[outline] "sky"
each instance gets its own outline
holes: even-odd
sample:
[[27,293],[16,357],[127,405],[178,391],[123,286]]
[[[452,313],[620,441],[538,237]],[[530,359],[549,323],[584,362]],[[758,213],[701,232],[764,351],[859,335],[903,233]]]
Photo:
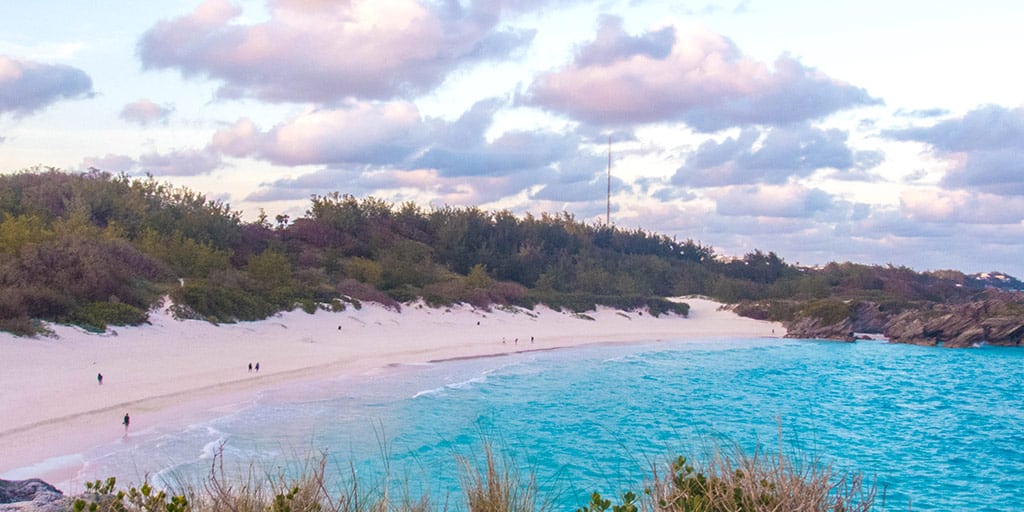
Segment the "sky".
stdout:
[[709,244],[721,255],[734,256],[761,249],[803,266],[848,261],[932,270],[1001,271],[1024,277],[1024,72],[1019,52],[1024,45],[1024,2],[923,0],[835,2],[796,0],[661,1],[655,0],[166,0],[160,1],[60,0],[45,2],[4,2],[0,9],[0,173],[44,166],[82,173],[92,169],[156,178],[227,203],[251,221],[259,214],[303,216],[313,196],[336,192],[428,207],[472,206],[521,214],[568,213],[584,223],[605,223],[609,152],[611,156],[611,224]]

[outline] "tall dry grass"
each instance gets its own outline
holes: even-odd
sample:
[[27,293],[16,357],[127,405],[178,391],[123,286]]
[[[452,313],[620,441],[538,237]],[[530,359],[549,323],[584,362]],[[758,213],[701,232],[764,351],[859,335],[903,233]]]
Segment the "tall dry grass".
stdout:
[[508,459],[498,461],[494,455],[490,445],[484,444],[485,459],[482,466],[463,456],[457,456],[460,467],[460,480],[469,512],[528,512],[550,510],[549,504],[540,500],[534,472],[524,476]]
[[[113,479],[88,485],[89,490],[76,501],[72,510],[100,512],[415,512],[462,510],[470,512],[525,512],[559,510],[539,494],[534,472],[523,472],[509,459],[496,456],[486,443],[482,460],[457,455],[463,499],[434,501],[425,495],[413,497],[408,479],[392,482],[387,468],[383,479],[364,488],[351,465],[342,485],[328,484],[326,477],[327,455],[309,459],[296,477],[257,471],[252,465],[246,474],[234,477],[225,473],[222,453],[216,454],[208,476],[197,483],[177,485],[175,491],[155,491],[146,483],[141,492],[135,488],[115,492]],[[737,448],[729,450],[716,449],[703,463],[693,464],[681,456],[663,469],[654,468],[653,476],[641,494],[626,492],[618,505],[594,492],[591,502],[576,511],[583,512],[866,512],[875,510],[876,488],[857,473],[839,473],[819,459],[787,456],[781,452],[770,454],[758,449],[750,455]],[[394,482],[403,491],[393,497]]]
[[759,448],[750,455],[735,447],[727,451],[717,448],[705,463],[693,464],[682,456],[671,463],[667,474],[661,474],[656,470],[651,484],[647,489],[648,505],[653,512],[866,512],[875,509],[877,489],[874,483],[867,483],[861,473],[844,473],[835,471],[832,465],[817,458],[793,458],[781,452],[769,454]]

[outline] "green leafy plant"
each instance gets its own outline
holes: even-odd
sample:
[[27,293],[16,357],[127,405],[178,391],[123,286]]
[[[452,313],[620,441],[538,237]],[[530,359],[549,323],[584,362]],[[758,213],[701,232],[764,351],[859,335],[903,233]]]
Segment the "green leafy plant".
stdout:
[[138,487],[130,487],[126,490],[116,490],[116,480],[113,476],[103,481],[87,482],[85,498],[78,498],[73,502],[72,509],[77,512],[189,512],[191,509],[188,501],[184,495],[169,495],[163,490],[156,490],[147,482]]
[[594,492],[591,496],[591,501],[587,506],[577,509],[576,512],[605,512],[611,509],[611,512],[638,512],[638,496],[630,491],[626,491],[621,497],[621,504],[612,504],[611,500],[605,499],[598,492]]

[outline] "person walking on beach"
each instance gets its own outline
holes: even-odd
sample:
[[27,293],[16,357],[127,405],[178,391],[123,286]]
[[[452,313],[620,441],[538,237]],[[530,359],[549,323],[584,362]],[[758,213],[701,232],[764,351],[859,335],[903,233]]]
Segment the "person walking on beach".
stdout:
[[248,365],[248,371],[251,372],[253,371],[253,364],[250,362]]
[[258,361],[255,365],[255,371],[258,372],[260,368],[260,364]]
[[123,418],[122,424],[124,425],[125,433],[126,437],[127,435],[130,423],[130,418],[128,413],[126,411],[126,413]]
[[103,377],[102,373],[98,373],[97,376],[97,380],[99,385],[102,385],[103,383]]

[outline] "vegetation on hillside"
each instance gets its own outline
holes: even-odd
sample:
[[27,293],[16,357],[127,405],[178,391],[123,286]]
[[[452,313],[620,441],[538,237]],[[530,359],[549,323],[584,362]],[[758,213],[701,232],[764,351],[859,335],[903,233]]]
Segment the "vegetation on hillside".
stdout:
[[39,320],[79,324],[91,329],[144,322],[147,311],[166,295],[172,298],[178,315],[218,322],[259,319],[292,308],[344,307],[345,302],[371,300],[393,305],[419,298],[435,306],[463,302],[486,308],[498,303],[530,307],[542,303],[579,312],[601,304],[628,309],[647,308],[653,313],[686,313],[686,306],[664,300],[670,296],[701,294],[729,303],[746,303],[745,314],[787,321],[802,315],[839,315],[835,302],[871,300],[892,311],[929,303],[967,301],[979,293],[983,284],[959,272],[918,273],[904,267],[831,264],[822,269],[797,268],[770,252],[755,251],[740,258],[724,258],[695,240],[680,241],[654,233],[579,222],[568,214],[513,215],[510,211],[487,212],[474,207],[424,209],[410,202],[396,205],[370,197],[361,199],[338,193],[312,197],[308,211],[299,219],[261,214],[249,223],[223,202],[148,178],[132,178],[95,171],[76,175],[48,168],[0,175],[0,329],[26,335],[39,331]]

